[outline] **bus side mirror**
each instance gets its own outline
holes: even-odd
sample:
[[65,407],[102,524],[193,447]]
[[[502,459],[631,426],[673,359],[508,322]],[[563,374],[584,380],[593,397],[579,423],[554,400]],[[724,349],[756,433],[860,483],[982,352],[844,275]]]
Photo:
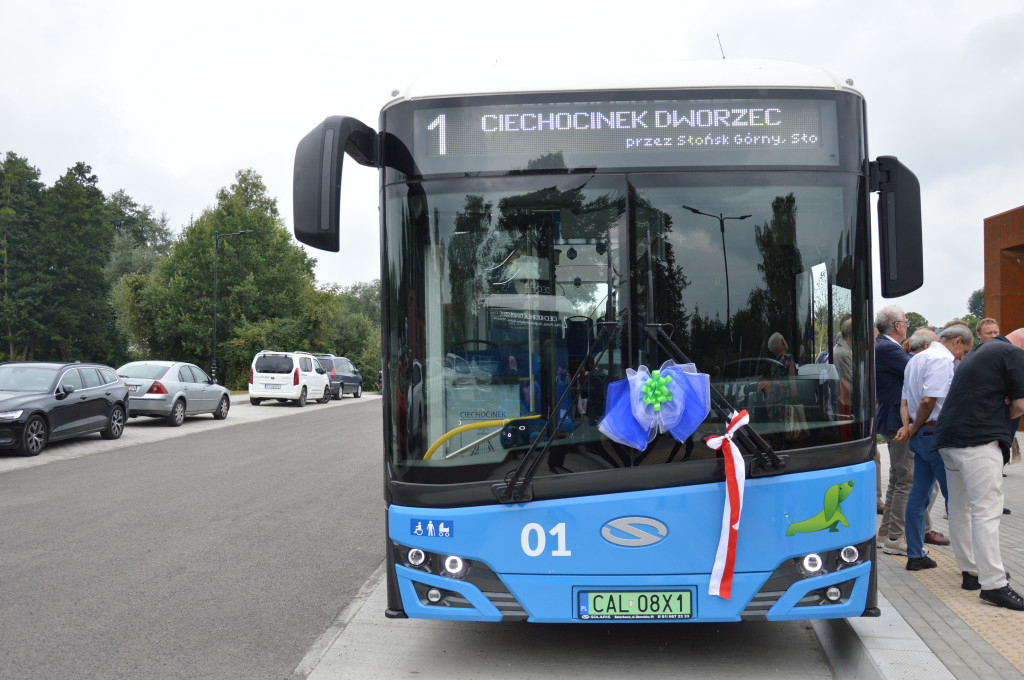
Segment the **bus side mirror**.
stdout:
[[301,242],[319,249],[337,252],[340,247],[339,225],[340,221],[340,190],[344,154],[347,153],[360,164],[379,168],[377,133],[357,119],[343,116],[333,116],[326,119],[303,138],[298,145],[295,156],[293,180],[293,211],[295,236]]
[[905,295],[923,286],[923,259],[920,185],[915,175],[894,156],[882,156],[871,164],[871,190],[880,192],[877,206],[879,229],[880,279],[883,297],[890,298]]

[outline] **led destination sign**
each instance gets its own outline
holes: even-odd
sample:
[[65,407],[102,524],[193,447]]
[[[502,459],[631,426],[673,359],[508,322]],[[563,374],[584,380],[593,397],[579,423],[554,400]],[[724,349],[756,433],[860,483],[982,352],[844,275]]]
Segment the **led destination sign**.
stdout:
[[513,169],[560,154],[567,167],[784,164],[803,165],[836,165],[838,161],[836,106],[831,100],[729,100],[645,101],[559,104],[518,104],[420,110],[416,112],[417,159],[424,171]]

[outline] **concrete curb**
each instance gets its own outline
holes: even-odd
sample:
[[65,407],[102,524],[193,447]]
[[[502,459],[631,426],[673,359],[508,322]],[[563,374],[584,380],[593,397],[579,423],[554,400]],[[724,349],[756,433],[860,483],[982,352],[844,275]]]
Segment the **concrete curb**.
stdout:
[[878,600],[882,615],[875,618],[865,618],[811,621],[812,626],[837,680],[916,680],[923,677],[932,680],[954,680],[954,676],[894,606],[879,591]]

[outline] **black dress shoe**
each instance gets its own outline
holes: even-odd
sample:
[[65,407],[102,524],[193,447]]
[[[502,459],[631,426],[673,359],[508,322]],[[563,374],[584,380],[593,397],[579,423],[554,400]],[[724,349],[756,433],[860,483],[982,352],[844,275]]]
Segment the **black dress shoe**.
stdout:
[[1010,515],[1011,513],[1010,509],[1004,507],[1003,511],[1002,511],[1004,515]]
[[907,571],[915,571],[937,567],[937,563],[931,558],[926,555],[921,557],[913,557],[909,558],[906,567]]
[[1018,611],[1024,611],[1024,599],[1007,584],[1004,588],[988,590],[982,590],[980,594],[980,598],[985,601],[995,605]]
[[[980,583],[978,576],[965,571],[962,571],[962,589],[970,591],[978,590],[982,589]],[[1005,572],[1005,576],[1008,584],[1010,580],[1010,576],[1009,572]]]

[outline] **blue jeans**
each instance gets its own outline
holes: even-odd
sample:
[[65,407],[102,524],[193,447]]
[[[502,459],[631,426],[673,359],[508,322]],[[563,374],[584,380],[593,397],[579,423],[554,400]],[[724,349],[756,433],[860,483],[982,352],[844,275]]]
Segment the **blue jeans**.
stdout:
[[945,465],[938,450],[929,451],[934,431],[931,427],[923,427],[909,440],[909,447],[914,455],[914,465],[913,484],[907,500],[905,519],[905,533],[907,545],[907,555],[911,558],[924,556],[924,539],[928,507],[935,482],[938,481],[944,498],[948,499]]

